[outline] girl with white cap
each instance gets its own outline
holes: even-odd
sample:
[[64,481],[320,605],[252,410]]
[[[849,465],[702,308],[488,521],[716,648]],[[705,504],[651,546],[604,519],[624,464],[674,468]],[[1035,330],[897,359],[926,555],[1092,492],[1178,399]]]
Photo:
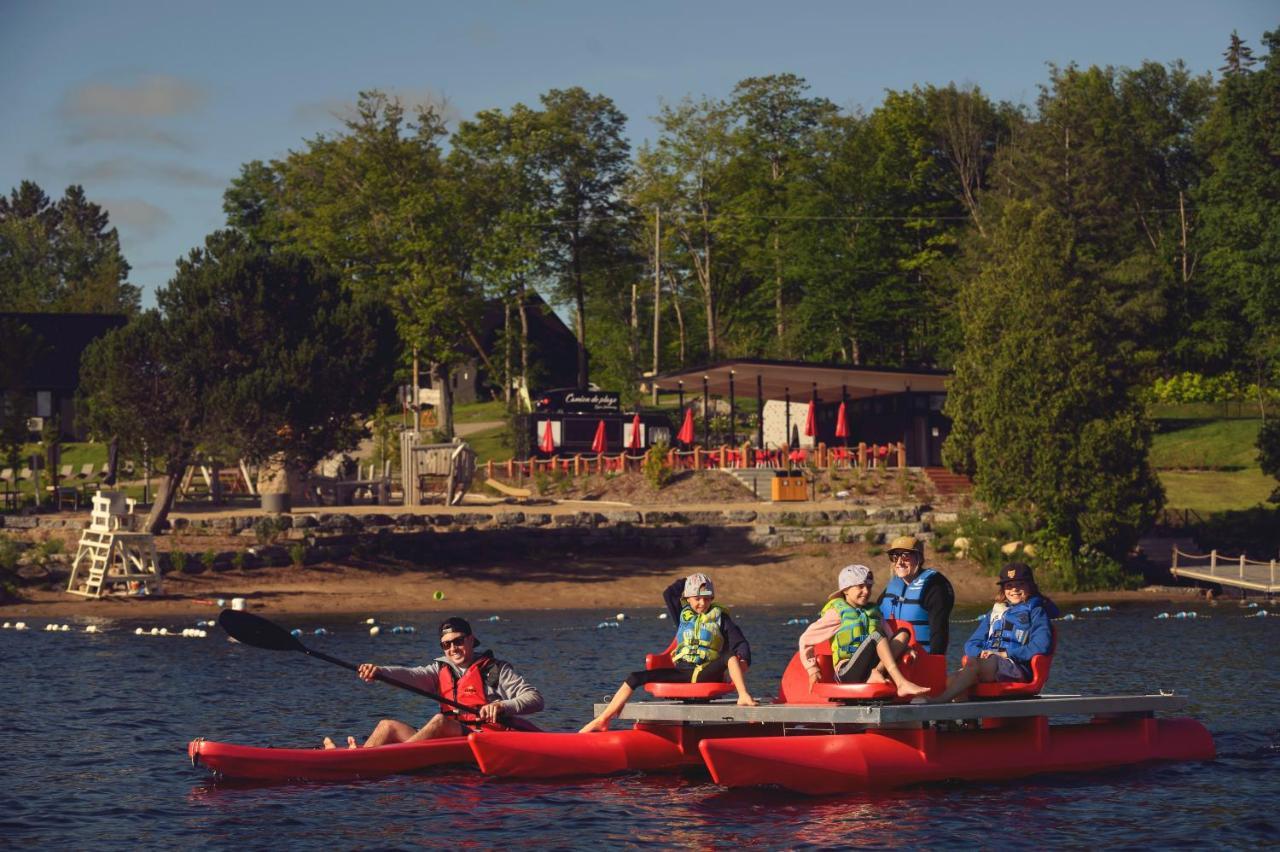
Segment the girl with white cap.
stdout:
[[695,573],[670,585],[664,592],[664,600],[669,615],[677,626],[674,648],[670,654],[675,668],[641,670],[630,673],[602,713],[582,728],[580,734],[606,730],[637,688],[647,683],[701,683],[723,681],[726,672],[738,693],[737,705],[753,706],[757,704],[746,688],[745,673],[750,663],[750,647],[741,631],[724,608],[714,602],[714,587],[710,578],[702,573]]
[[905,677],[899,669],[889,640],[882,635],[880,614],[874,606],[869,605],[874,578],[870,568],[861,564],[851,564],[842,568],[838,576],[839,589],[830,596],[818,619],[805,630],[798,642],[801,660],[808,674],[811,687],[821,677],[815,648],[829,642],[837,681],[843,683],[885,682],[886,677],[894,683],[900,696],[917,696],[926,694],[930,688],[916,684]]

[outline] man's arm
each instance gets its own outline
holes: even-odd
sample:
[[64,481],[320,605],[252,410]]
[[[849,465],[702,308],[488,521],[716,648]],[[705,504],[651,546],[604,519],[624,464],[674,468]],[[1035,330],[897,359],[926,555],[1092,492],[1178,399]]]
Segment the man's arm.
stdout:
[[749,643],[728,612],[723,612],[722,627],[729,652],[740,659],[742,663],[750,665],[751,659],[751,653]]
[[414,667],[382,666],[378,667],[379,672],[385,676],[405,684],[411,685],[428,692],[439,693],[439,679],[438,674],[441,663],[434,661],[424,666]]
[[921,604],[928,613],[930,633],[929,653],[946,655],[949,638],[949,618],[954,605],[954,592],[950,583],[944,575],[937,573],[928,584],[922,596]]
[[498,675],[497,692],[502,704],[502,712],[506,714],[519,715],[535,713],[543,709],[545,705],[543,697],[537,689],[524,678],[508,663],[499,661],[498,666]]

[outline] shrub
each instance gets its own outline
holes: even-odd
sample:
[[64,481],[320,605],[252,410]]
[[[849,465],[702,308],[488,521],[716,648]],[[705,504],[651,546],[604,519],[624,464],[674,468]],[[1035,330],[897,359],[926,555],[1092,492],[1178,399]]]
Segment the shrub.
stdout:
[[207,570],[212,571],[215,565],[217,557],[217,552],[211,549],[201,554],[201,560]]
[[175,550],[170,552],[170,563],[174,572],[185,572],[188,561],[188,555],[185,551]]
[[255,537],[259,543],[265,545],[275,543],[285,530],[285,522],[280,518],[269,516],[259,520],[254,526]]
[[245,566],[246,556],[245,551],[235,551],[232,556],[232,561],[233,567],[237,570],[243,570]]
[[671,469],[666,465],[666,459],[670,447],[664,442],[658,442],[651,447],[645,456],[642,467],[642,473],[646,481],[655,489],[660,490],[668,484],[672,475]]
[[301,543],[297,543],[290,547],[289,552],[292,564],[299,567],[305,564],[306,550],[305,546]]
[[16,568],[21,549],[17,542],[5,536],[0,536],[0,572],[13,572]]

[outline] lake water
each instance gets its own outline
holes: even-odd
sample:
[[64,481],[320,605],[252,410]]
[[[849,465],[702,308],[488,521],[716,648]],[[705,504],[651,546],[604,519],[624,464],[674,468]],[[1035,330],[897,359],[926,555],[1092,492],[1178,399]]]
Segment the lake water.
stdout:
[[[773,790],[726,791],[701,774],[641,775],[544,783],[504,781],[463,769],[345,784],[220,785],[187,761],[186,742],[197,736],[246,744],[292,746],[316,744],[324,734],[363,736],[384,714],[417,721],[430,713],[427,701],[381,684],[367,685],[345,670],[295,653],[264,651],[229,643],[215,627],[207,640],[134,636],[137,626],[193,627],[193,621],[101,622],[106,633],[84,634],[85,621],[68,621],[74,632],[45,632],[43,619],[23,633],[0,629],[0,704],[6,729],[0,757],[0,846],[79,848],[375,848],[527,846],[573,848],[629,845],[795,847],[886,846],[1210,846],[1253,847],[1280,842],[1280,617],[1254,618],[1234,604],[1196,605],[1199,619],[1154,620],[1156,613],[1190,606],[1131,605],[1059,623],[1059,649],[1049,691],[1107,693],[1177,689],[1193,696],[1187,714],[1201,719],[1215,735],[1219,758],[1209,763],[1148,765],[1116,771],[1012,781],[927,786],[873,797],[807,798]],[[612,629],[596,628],[612,612],[548,612],[468,613],[479,636],[539,685],[550,705],[536,720],[548,730],[576,729],[630,669],[642,667],[644,652],[664,647],[672,630],[656,603]],[[279,623],[306,629],[305,643],[345,660],[413,664],[433,657],[434,616],[381,617],[384,633],[373,639],[355,618],[318,622],[284,618]],[[757,655],[750,681],[756,696],[771,695],[801,628],[785,621],[814,614],[799,608],[739,608],[735,612]],[[974,625],[958,611],[952,637],[953,659]],[[389,634],[395,624],[415,625],[416,635]]]

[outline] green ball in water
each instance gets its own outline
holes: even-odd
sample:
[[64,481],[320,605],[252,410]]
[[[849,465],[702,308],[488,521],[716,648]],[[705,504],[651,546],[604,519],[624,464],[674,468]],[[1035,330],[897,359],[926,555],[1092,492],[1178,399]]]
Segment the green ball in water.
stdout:
[[444,600],[445,596],[443,591],[438,590],[433,593],[433,598],[437,601]]

